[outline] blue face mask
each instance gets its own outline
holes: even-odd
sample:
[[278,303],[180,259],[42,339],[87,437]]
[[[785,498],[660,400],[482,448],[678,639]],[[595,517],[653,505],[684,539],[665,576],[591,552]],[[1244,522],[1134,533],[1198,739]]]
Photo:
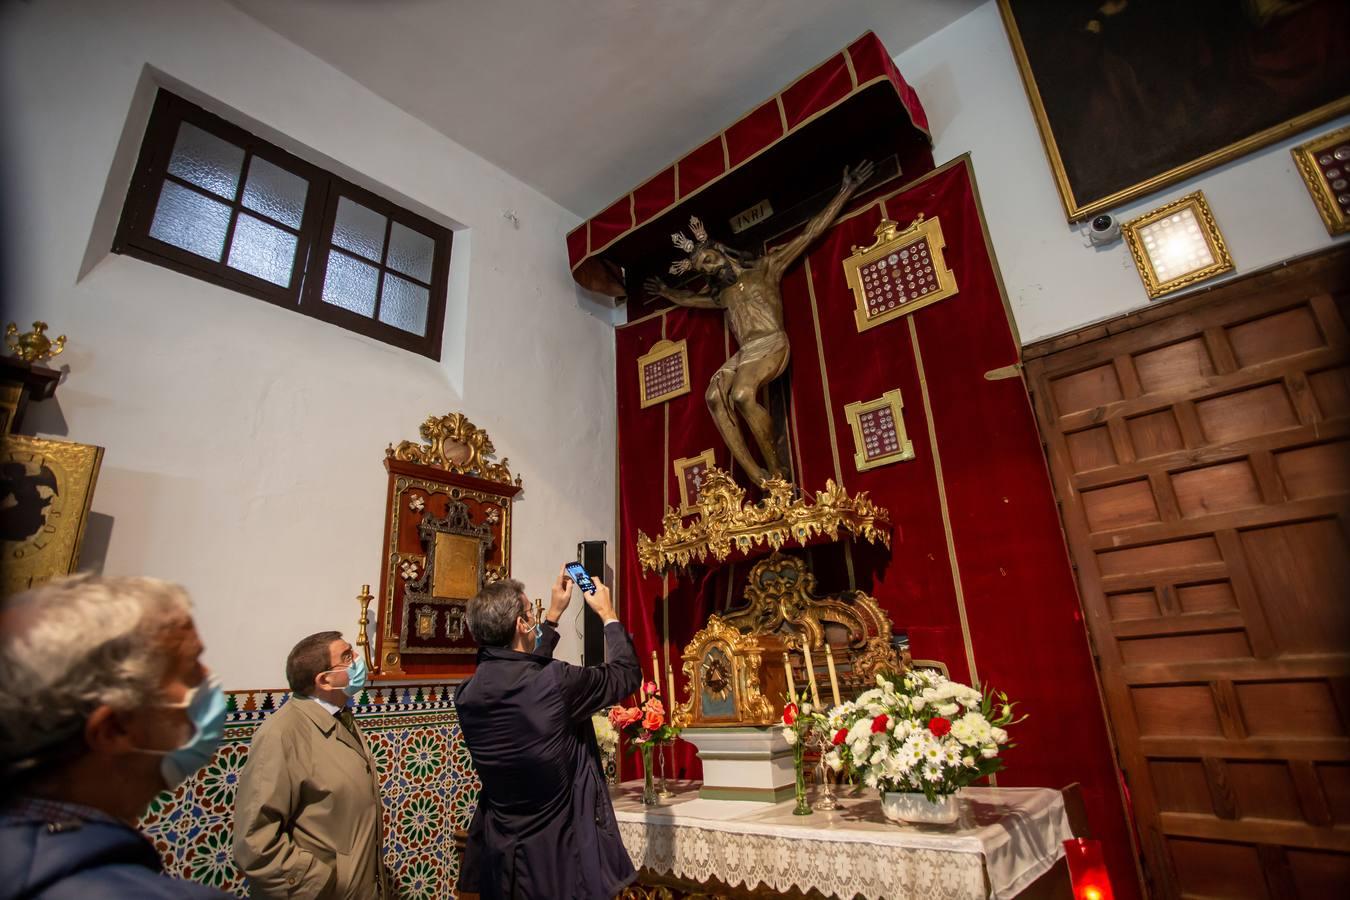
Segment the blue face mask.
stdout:
[[346,669],[349,681],[347,685],[343,687],[343,691],[349,696],[354,696],[367,686],[368,680],[368,668],[363,654],[357,654],[350,665]]
[[223,738],[223,729],[227,712],[227,701],[218,679],[210,677],[189,691],[186,701],[176,704],[159,704],[163,708],[183,708],[194,727],[194,733],[183,745],[171,751],[145,750],[140,751],[162,756],[160,771],[168,789],[173,790],[211,761]]

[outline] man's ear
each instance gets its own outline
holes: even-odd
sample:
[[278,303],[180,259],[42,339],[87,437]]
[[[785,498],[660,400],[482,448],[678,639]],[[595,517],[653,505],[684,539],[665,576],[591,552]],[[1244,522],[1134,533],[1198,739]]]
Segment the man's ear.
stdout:
[[87,717],[84,728],[84,738],[87,745],[92,751],[108,753],[123,752],[128,749],[132,742],[129,732],[118,713],[106,705],[100,705]]

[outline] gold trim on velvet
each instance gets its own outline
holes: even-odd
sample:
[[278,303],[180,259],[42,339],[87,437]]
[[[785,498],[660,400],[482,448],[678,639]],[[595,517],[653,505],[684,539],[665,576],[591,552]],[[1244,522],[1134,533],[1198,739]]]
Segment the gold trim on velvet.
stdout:
[[833,413],[826,360],[821,332],[817,298],[814,290],[813,275],[809,258],[804,261],[805,274],[812,315],[812,319],[821,374],[830,444],[835,470],[836,480],[841,488],[845,487]]
[[955,545],[936,431],[915,320],[907,318],[929,436],[945,538],[947,546],[962,633],[972,685],[979,685],[978,673],[970,633],[963,586]]
[[843,54],[846,67],[850,77],[851,87],[851,91],[856,91],[858,84],[858,80],[856,71],[849,48],[850,44],[843,49]]
[[652,539],[638,530],[637,551],[643,569],[667,573],[669,569],[704,560],[711,554],[717,561],[725,561],[734,550],[746,553],[766,544],[776,551],[786,544],[807,545],[817,534],[839,539],[841,530],[859,538],[889,547],[891,525],[888,511],[872,502],[864,491],[852,497],[831,478],[813,500],[807,494],[794,498],[794,486],[779,477],[764,481],[765,496],[758,503],[747,499],[745,489],[736,484],[726,472],[712,468],[701,491],[693,521],[686,526],[678,510],[667,506],[662,532]]

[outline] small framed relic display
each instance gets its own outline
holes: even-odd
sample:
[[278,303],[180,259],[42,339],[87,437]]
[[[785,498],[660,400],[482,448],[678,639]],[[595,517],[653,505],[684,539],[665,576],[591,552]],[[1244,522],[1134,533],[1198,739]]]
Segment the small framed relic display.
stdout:
[[876,242],[865,248],[854,246],[852,254],[843,261],[845,275],[856,300],[855,321],[860,332],[880,325],[954,295],[958,290],[954,274],[947,268],[943,255],[945,242],[938,218],[925,220],[922,214],[903,232],[894,221],[884,218],[875,231]]
[[714,449],[710,448],[695,457],[676,459],[673,464],[680,495],[680,511],[683,516],[696,512],[702,486],[708,475],[715,465]]
[[1329,233],[1334,236],[1350,232],[1350,125],[1323,135],[1293,148],[1291,152],[1306,185]]
[[0,437],[0,561],[0,595],[6,596],[41,584],[54,577],[76,571],[90,507],[104,452],[102,447],[10,434]]
[[857,471],[864,471],[892,463],[915,459],[912,442],[908,439],[903,419],[903,404],[901,391],[896,389],[887,392],[877,399],[850,403],[845,408],[845,414],[853,432],[855,448],[854,460]]
[[687,394],[690,390],[690,380],[687,347],[687,342],[683,340],[675,342],[663,340],[655,344],[649,352],[638,359],[638,373],[641,403],[641,407],[645,408]]
[[1122,231],[1148,295],[1152,299],[1233,270],[1234,264],[1214,217],[1202,192],[1196,191],[1123,224]]

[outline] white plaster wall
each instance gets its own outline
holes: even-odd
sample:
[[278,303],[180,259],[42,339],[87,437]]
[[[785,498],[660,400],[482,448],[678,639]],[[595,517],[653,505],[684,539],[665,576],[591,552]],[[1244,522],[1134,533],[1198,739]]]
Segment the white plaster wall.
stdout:
[[[1022,340],[1026,343],[1147,305],[1149,301],[1123,240],[1101,250],[1089,247],[1079,225],[1069,226],[995,1],[990,1],[894,58],[900,70],[918,92],[928,114],[935,141],[934,155],[939,164],[970,150],[992,239]],[[1349,123],[1346,116],[1112,211],[1124,221],[1197,189],[1203,189],[1230,249],[1239,275],[1333,244],[1293,163],[1289,148],[1313,136]]]
[[[108,448],[94,501],[85,561],[111,574],[146,573],[182,582],[192,591],[209,664],[233,688],[281,686],[285,652],[303,634],[337,626],[353,636],[359,585],[378,582],[386,476],[381,463],[387,443],[413,437],[425,416],[460,409],[488,431],[526,487],[515,507],[514,571],[538,597],[581,538],[613,539],[613,339],[608,310],[590,307],[567,276],[564,237],[575,216],[223,2],[140,0],[117,3],[46,1],[5,5],[0,13],[7,321],[44,319],[71,340],[59,363],[70,368],[55,401],[34,407],[32,423],[43,433]],[[148,65],[289,140],[287,146],[417,205],[418,210],[457,227],[443,363],[435,362],[130,257],[109,254],[100,234],[84,259],[129,111]],[[578,643],[568,622],[560,654],[576,659]],[[518,214],[519,230],[502,217],[507,208]],[[109,196],[124,194],[125,181],[113,181]]]

